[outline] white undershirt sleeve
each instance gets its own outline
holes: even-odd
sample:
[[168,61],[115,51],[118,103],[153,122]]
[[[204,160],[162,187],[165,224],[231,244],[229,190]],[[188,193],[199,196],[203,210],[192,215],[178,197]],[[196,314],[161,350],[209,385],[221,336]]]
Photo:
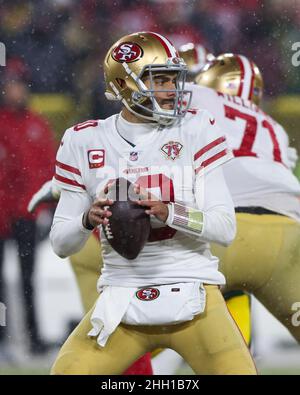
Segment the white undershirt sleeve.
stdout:
[[50,240],[55,253],[62,258],[69,256],[79,251],[85,244],[91,232],[91,231],[83,227],[82,222],[82,215],[90,208],[92,203],[90,198],[86,192],[76,192],[64,189],[62,188],[59,202],[56,209],[50,234]]

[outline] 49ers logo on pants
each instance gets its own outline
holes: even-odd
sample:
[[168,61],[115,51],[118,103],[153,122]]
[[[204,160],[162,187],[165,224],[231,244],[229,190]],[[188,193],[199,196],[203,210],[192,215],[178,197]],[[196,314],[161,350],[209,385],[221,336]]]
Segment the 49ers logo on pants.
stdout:
[[153,300],[159,297],[160,292],[159,291],[157,288],[143,288],[145,289],[141,289],[138,291],[136,293],[137,298],[144,301],[148,301]]
[[101,149],[99,150],[89,150],[88,153],[89,168],[92,169],[96,168],[100,168],[104,166],[105,162],[105,150]]

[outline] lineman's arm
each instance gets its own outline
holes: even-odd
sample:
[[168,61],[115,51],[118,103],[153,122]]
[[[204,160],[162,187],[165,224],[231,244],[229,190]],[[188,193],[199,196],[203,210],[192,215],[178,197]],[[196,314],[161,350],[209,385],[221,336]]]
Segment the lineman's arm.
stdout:
[[41,188],[33,195],[29,203],[27,208],[28,212],[33,213],[38,206],[42,203],[47,202],[56,202],[59,200],[60,194],[60,189],[52,183],[52,180],[48,180],[50,181],[45,182]]
[[287,158],[288,162],[287,164],[290,169],[293,170],[296,168],[297,162],[299,158],[298,155],[297,149],[289,146],[287,149]]

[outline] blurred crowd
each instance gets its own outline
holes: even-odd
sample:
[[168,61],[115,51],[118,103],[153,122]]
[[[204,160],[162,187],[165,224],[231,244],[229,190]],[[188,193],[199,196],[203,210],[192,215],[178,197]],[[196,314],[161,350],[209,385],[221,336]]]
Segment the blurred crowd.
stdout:
[[78,104],[84,103],[91,117],[103,117],[111,113],[103,97],[102,63],[104,55],[111,44],[118,38],[133,31],[152,30],[166,35],[177,46],[191,41],[203,44],[215,54],[226,52],[240,53],[253,59],[261,69],[265,80],[265,92],[268,97],[284,93],[300,93],[299,71],[291,63],[293,43],[299,41],[300,19],[300,8],[297,1],[269,0],[228,0],[90,0],[0,0],[0,40],[6,45],[8,58],[21,58],[28,70],[32,93],[55,92],[70,93],[76,100]]

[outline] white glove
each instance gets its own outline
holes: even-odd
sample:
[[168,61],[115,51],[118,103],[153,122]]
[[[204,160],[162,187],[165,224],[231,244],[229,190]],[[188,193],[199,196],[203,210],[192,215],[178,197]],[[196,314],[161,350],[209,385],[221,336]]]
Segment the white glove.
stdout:
[[296,148],[292,147],[288,147],[287,151],[287,155],[288,163],[287,162],[288,167],[292,170],[295,169],[298,159],[299,158],[298,155]]
[[40,204],[44,202],[49,202],[58,201],[60,196],[60,191],[56,186],[52,184],[52,180],[48,180],[50,181],[45,182],[41,188],[33,195],[29,203],[27,208],[28,212],[33,213],[39,204]]

